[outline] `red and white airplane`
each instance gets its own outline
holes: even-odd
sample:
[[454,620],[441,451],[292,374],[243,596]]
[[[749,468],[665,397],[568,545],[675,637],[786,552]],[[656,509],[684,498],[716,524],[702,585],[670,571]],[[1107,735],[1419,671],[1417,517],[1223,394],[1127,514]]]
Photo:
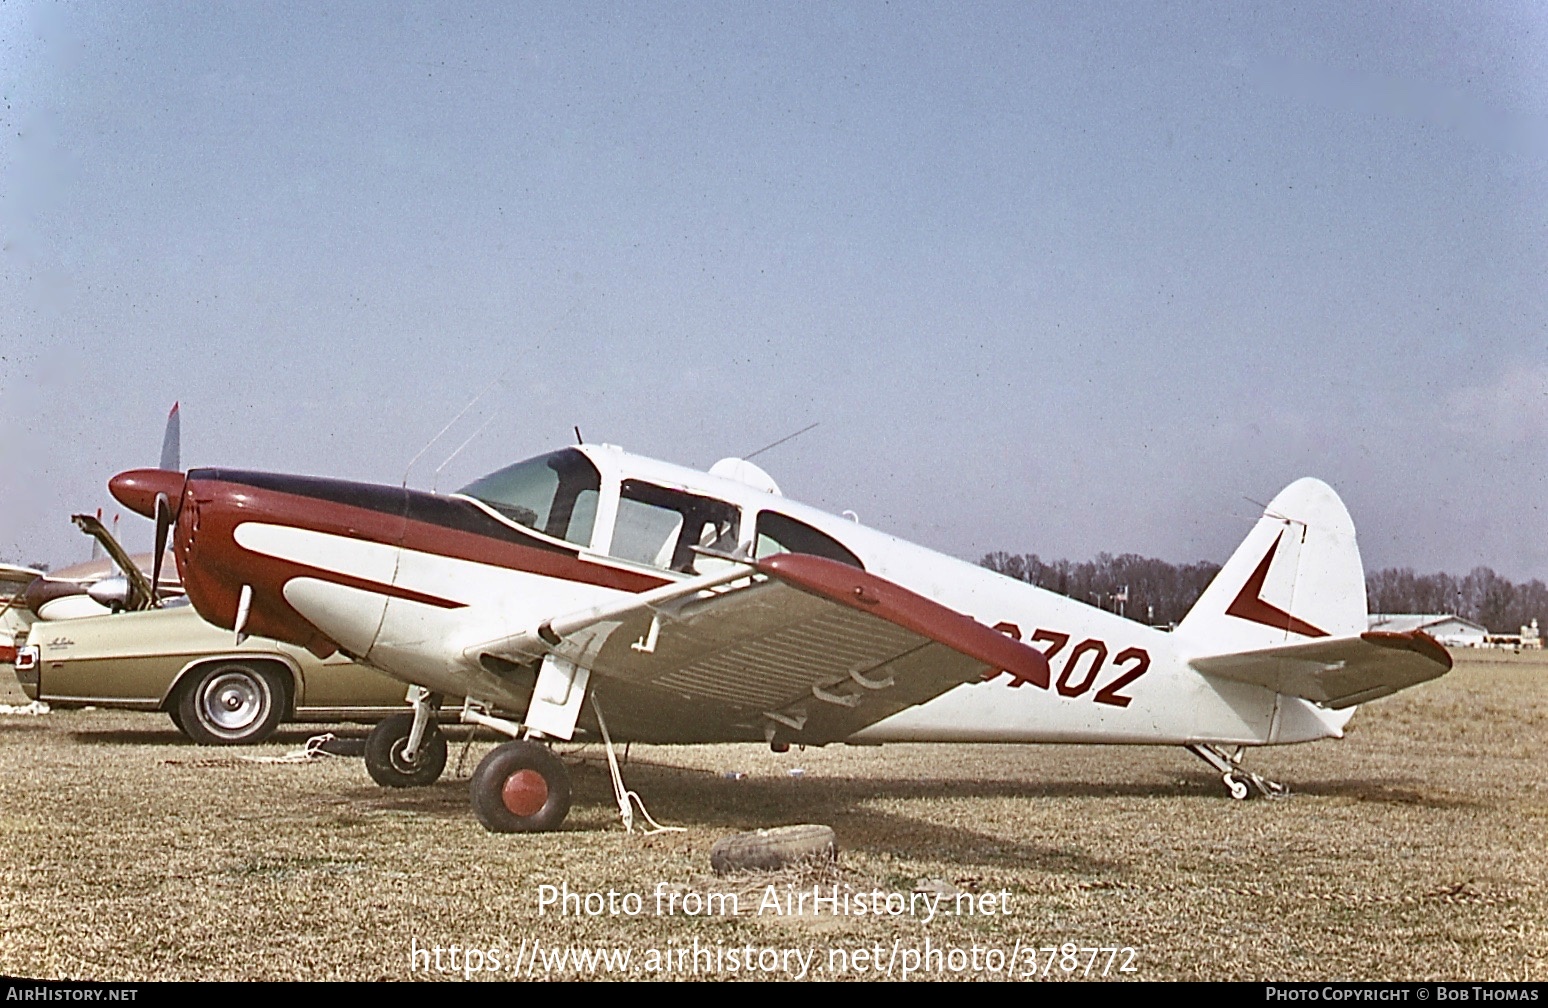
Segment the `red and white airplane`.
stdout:
[[[578,739],[657,743],[765,742],[772,746],[914,742],[1128,743],[1185,746],[1217,769],[1235,798],[1283,790],[1239,765],[1245,748],[1339,737],[1357,705],[1444,674],[1452,665],[1446,651],[1424,633],[1367,633],[1363,575],[1350,516],[1332,489],[1313,479],[1298,480],[1280,493],[1175,632],[1164,632],[791,501],[751,462],[728,458],[706,473],[641,457],[605,444],[582,444],[511,465],[448,495],[311,477],[218,469],[129,471],[110,481],[115,498],[158,522],[157,555],[170,530],[184,589],[202,617],[217,625],[363,661],[409,683],[415,713],[382,722],[367,741],[367,765],[374,779],[388,786],[429,785],[445,766],[446,742],[436,723],[442,696],[466,697],[460,718],[512,736],[483,759],[472,779],[472,805],[483,825],[498,833],[554,829],[570,806],[569,774],[545,742]],[[614,770],[625,820],[630,804]]]

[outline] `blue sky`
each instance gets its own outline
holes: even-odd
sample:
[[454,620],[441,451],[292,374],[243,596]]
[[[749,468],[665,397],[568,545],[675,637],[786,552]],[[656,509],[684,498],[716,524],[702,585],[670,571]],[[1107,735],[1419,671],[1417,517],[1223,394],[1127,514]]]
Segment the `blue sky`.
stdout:
[[[184,462],[399,482],[412,457],[477,393],[499,382],[410,473],[410,484],[451,489],[505,463],[584,436],[694,466],[746,453],[815,421],[820,427],[758,458],[790,495],[970,560],[996,549],[1083,560],[1102,550],[1221,562],[1245,533],[1256,505],[1303,474],[1331,482],[1354,514],[1367,566],[1548,577],[1548,10],[1540,4],[406,4],[82,5],[0,5],[0,229],[0,559],[68,564],[88,552],[67,514],[113,505],[104,483],[118,469],[155,464],[166,409],[182,401]],[[146,547],[150,523],[128,515],[125,538]],[[488,424],[437,477],[445,455]]]

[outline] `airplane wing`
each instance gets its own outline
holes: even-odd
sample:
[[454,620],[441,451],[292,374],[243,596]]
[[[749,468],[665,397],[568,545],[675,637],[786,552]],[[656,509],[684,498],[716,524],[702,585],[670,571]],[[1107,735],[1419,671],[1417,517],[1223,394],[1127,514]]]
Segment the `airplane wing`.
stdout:
[[818,556],[788,553],[737,565],[739,569],[655,590],[610,611],[598,610],[548,621],[538,631],[469,648],[468,656],[530,662],[538,648],[590,671],[592,688],[605,700],[610,727],[628,721],[630,735],[641,740],[746,738],[816,745],[842,740],[865,726],[999,669],[1046,688],[1049,668],[1042,653],[961,613],[868,572]]
[[1445,648],[1421,631],[1398,633],[1372,631],[1355,636],[1191,659],[1190,666],[1207,675],[1258,685],[1283,694],[1305,698],[1333,709],[1342,709],[1372,700],[1443,675],[1453,664]]
[[16,565],[0,563],[0,595],[15,594],[38,577],[44,576],[45,572],[38,569]]

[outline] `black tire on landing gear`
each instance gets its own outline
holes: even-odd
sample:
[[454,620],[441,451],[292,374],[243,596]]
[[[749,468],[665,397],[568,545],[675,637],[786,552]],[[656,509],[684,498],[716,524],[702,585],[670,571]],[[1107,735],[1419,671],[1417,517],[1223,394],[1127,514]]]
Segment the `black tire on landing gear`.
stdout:
[[570,772],[547,747],[530,741],[518,740],[502,744],[489,753],[476,768],[471,781],[471,803],[477,817],[487,830],[498,833],[541,832],[556,829],[568,814],[572,798]]
[[436,783],[444,770],[447,758],[447,742],[445,736],[434,723],[427,726],[416,760],[405,759],[405,751],[414,720],[412,713],[392,715],[378,723],[367,736],[364,753],[366,767],[372,779],[381,786],[398,788],[423,787]]

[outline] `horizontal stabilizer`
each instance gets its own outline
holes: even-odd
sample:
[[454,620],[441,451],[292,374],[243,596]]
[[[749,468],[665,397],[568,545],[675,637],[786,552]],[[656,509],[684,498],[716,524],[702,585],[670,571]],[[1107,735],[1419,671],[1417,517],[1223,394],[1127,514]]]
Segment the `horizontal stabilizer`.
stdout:
[[1282,694],[1304,698],[1333,709],[1344,709],[1444,675],[1453,664],[1445,648],[1420,630],[1403,633],[1369,632],[1358,635],[1192,659],[1189,664],[1203,674],[1264,687]]

